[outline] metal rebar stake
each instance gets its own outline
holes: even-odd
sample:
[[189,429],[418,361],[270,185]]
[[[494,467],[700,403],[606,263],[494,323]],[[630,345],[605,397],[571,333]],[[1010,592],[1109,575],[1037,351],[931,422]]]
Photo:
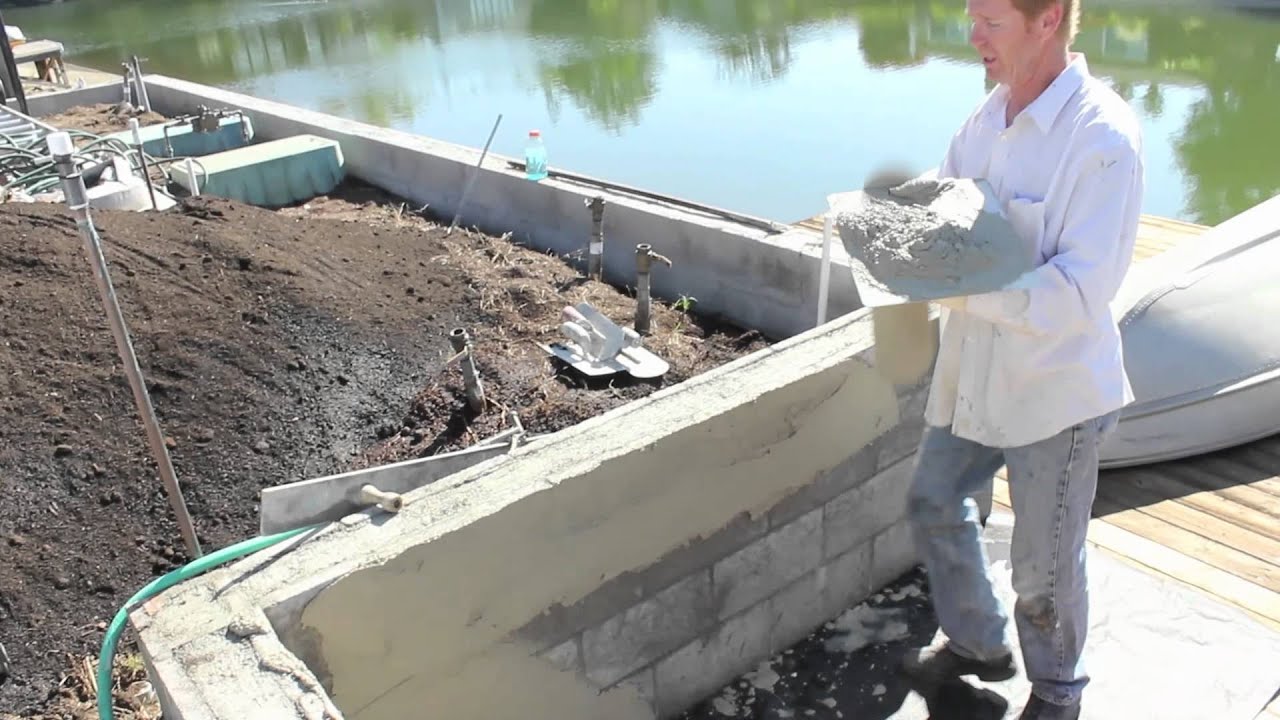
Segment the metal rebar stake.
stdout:
[[156,198],[155,191],[150,175],[150,167],[147,161],[145,153],[143,149],[144,145],[140,133],[138,118],[130,118],[128,122],[129,128],[131,132],[135,150],[137,153],[141,171],[148,191],[153,209],[158,211],[158,203]]
[[583,201],[592,212],[592,234],[589,246],[587,276],[598,281],[602,278],[602,262],[604,242],[603,219],[606,203],[602,195],[592,199]]
[[149,443],[187,549],[193,558],[202,557],[202,551],[154,411],[110,278],[100,239],[91,219],[84,181],[73,159],[73,146],[68,133],[61,132],[48,135],[47,143],[61,179],[66,201],[74,216],[84,242],[84,246],[139,413],[142,417]]
[[146,112],[151,112],[152,108],[149,99],[148,93],[142,73],[141,66],[141,61],[138,56],[133,55],[130,62],[133,69],[133,75],[137,93],[140,101],[141,108]]
[[463,373],[468,402],[473,411],[478,413],[483,412],[485,405],[485,400],[483,388],[479,374],[475,366],[469,334],[465,328],[455,328],[450,333],[449,339],[454,352],[463,354],[460,360]]
[[450,235],[456,228],[474,183],[481,171],[491,144],[504,116],[500,113],[497,118],[476,165],[469,175],[451,223],[446,232],[446,237]]

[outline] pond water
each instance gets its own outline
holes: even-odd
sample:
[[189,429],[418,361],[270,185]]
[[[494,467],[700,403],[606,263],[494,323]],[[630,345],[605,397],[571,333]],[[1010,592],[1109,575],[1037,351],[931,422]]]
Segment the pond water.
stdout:
[[[953,132],[989,88],[968,44],[963,0],[115,0],[72,0],[62,3],[6,10],[6,19],[32,37],[50,37],[66,44],[71,62],[116,72],[131,53],[144,57],[146,71],[176,76],[477,147],[482,146],[499,112],[504,116],[493,151],[520,158],[528,129],[542,129],[552,166],[788,222],[822,211],[827,193],[858,187],[871,169],[895,162],[919,171],[938,163]],[[1280,12],[1226,9],[1205,1],[1186,7],[1142,0],[1088,3],[1077,49],[1087,53],[1093,72],[1108,79],[1139,113],[1147,131],[1148,212],[1212,225],[1280,191],[1280,19]]]

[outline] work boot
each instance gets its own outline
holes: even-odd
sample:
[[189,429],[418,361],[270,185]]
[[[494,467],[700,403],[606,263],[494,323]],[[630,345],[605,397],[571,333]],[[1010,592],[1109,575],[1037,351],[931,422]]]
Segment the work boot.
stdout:
[[1015,676],[1017,672],[1012,653],[1007,653],[999,658],[986,661],[966,658],[952,650],[949,643],[939,647],[915,648],[907,652],[902,659],[902,669],[908,676],[931,685],[938,685],[950,679],[972,674],[986,682],[1007,680]]
[[1018,720],[1079,720],[1081,707],[1079,702],[1069,706],[1056,705],[1048,702],[1032,694]]

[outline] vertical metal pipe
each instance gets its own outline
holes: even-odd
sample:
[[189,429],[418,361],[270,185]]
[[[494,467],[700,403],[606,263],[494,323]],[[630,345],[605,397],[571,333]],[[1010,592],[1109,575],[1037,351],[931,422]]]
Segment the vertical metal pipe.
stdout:
[[47,139],[49,150],[55,161],[69,208],[73,213],[84,242],[85,249],[133,395],[136,407],[142,418],[151,450],[188,551],[193,558],[202,557],[202,551],[154,411],[109,274],[100,239],[90,215],[85,185],[73,158],[73,147],[68,133],[52,133]]
[[484,392],[479,374],[475,366],[470,337],[465,328],[456,328],[451,331],[449,339],[454,352],[463,354],[460,360],[462,368],[468,402],[473,411],[478,413],[483,412],[485,405]]
[[130,108],[134,107],[132,88],[132,69],[128,63],[122,63],[122,84],[121,88],[122,96],[122,103]]
[[135,149],[137,153],[141,171],[149,193],[152,206],[154,210],[158,211],[158,203],[156,199],[155,192],[150,176],[150,168],[143,150],[143,143],[141,138],[138,119],[134,118],[130,118],[128,122],[131,131]]
[[641,243],[636,245],[637,291],[637,303],[635,315],[635,331],[640,334],[649,334],[651,327],[651,276],[653,261],[658,261],[670,267],[672,263],[669,258],[653,252],[650,244]]
[[592,234],[588,249],[588,261],[587,276],[593,279],[600,280],[602,276],[602,260],[604,245],[603,219],[606,202],[602,196],[596,196],[593,200],[585,201],[592,214]]
[[634,329],[640,334],[648,334],[650,330],[651,311],[650,274],[652,262],[651,245],[647,244],[637,244],[636,249],[637,289],[637,300]]
[[493,139],[503,118],[501,112],[497,118],[476,165],[469,176],[466,183],[451,223],[446,233],[447,238],[456,228],[471,190],[476,179],[479,175]]
[[820,326],[826,323],[828,310],[831,255],[831,245],[833,237],[833,219],[831,211],[823,215],[824,225],[818,291],[816,326]]
[[196,175],[195,165],[191,157],[186,157],[184,161],[185,168],[190,185],[190,193],[192,197],[199,197],[201,193],[199,186],[200,182]]
[[134,79],[139,100],[144,111],[149,112],[152,110],[141,69],[140,60],[135,54],[131,58]]

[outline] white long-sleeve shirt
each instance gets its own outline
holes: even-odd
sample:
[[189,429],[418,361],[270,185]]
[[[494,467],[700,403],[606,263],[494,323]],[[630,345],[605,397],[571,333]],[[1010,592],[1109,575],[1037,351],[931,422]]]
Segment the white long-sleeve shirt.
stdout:
[[950,302],[924,419],[933,426],[950,426],[954,434],[993,447],[1017,447],[1048,438],[1076,424],[1123,407],[1135,399],[1124,366],[1120,333],[1110,305],[1131,263],[1144,191],[1142,134],[1138,119],[1122,98],[1089,73],[1085,56],[1075,53],[1065,71],[1009,125],[1005,120],[1008,88],[1000,84],[957,131],[938,173],[940,177],[984,178],[991,183],[1017,233],[1039,251],[1037,266],[1010,288]]

